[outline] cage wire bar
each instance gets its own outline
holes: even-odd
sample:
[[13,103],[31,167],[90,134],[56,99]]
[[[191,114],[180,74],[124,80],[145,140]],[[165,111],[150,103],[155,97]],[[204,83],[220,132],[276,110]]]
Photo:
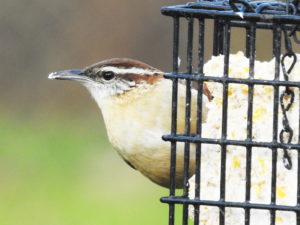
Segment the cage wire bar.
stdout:
[[[171,134],[162,136],[164,140],[171,142],[170,175],[170,183],[169,196],[160,198],[162,202],[169,204],[169,225],[175,225],[175,206],[180,203],[183,207],[181,224],[185,225],[189,224],[188,215],[189,206],[194,206],[194,225],[199,225],[200,206],[214,206],[219,208],[219,225],[225,225],[225,207],[240,208],[244,210],[244,224],[249,225],[251,218],[251,209],[270,210],[270,224],[275,225],[276,210],[296,212],[296,224],[300,225],[300,163],[296,164],[297,168],[297,204],[293,206],[287,205],[280,205],[276,203],[276,180],[278,153],[278,149],[284,149],[285,168],[292,167],[287,149],[297,150],[297,160],[300,162],[300,118],[299,119],[298,143],[294,144],[290,141],[278,140],[278,124],[279,120],[278,115],[279,107],[284,107],[282,102],[277,101],[280,97],[280,87],[286,87],[285,94],[291,97],[290,87],[300,88],[300,82],[288,81],[288,74],[292,71],[293,65],[287,70],[281,57],[282,42],[284,38],[286,52],[284,56],[293,56],[290,40],[292,36],[298,45],[300,42],[296,34],[300,29],[300,9],[298,0],[289,2],[234,0],[200,0],[183,5],[171,6],[161,8],[162,14],[173,17],[173,72],[164,74],[166,78],[171,79],[173,83],[172,91],[172,103]],[[253,98],[255,85],[264,85],[273,87],[274,92],[273,105],[273,129],[272,142],[252,141],[253,115]],[[220,139],[206,138],[202,137],[202,123],[203,85],[204,81],[215,82],[223,85],[222,126]],[[243,84],[248,86],[247,125],[246,140],[232,140],[227,138],[228,98],[228,88],[230,84]],[[255,203],[251,202],[251,171],[253,147],[263,147],[271,150],[271,189],[270,204]],[[246,147],[245,197],[244,202],[226,201],[226,149],[228,145],[232,145]],[[211,144],[221,146],[220,178],[220,197],[218,201],[200,199],[201,167],[201,158],[202,144]],[[254,79],[254,73],[256,53],[256,29],[272,30],[273,42],[273,56],[275,60],[275,70],[274,79],[270,80]],[[249,74],[247,79],[229,77],[230,46],[231,32],[232,27],[244,28],[246,32],[245,41],[245,54],[249,61]],[[224,68],[222,77],[205,76],[204,72],[205,32],[206,21],[209,19],[214,21],[212,55],[224,55]],[[178,82],[180,78],[186,80],[186,94],[185,129],[183,134],[177,133],[177,108]],[[177,142],[184,142],[184,187],[182,195],[176,195],[175,182]],[[188,25],[187,36],[187,44],[186,73],[179,72],[178,64],[180,37],[180,20],[187,20]],[[190,148],[191,143],[196,144],[195,159],[195,198],[189,198],[189,189],[188,180],[191,174],[189,174]],[[197,82],[197,119],[196,133],[191,133],[191,92],[192,82]],[[193,73],[193,41],[195,20],[199,29],[198,40],[197,71]],[[281,66],[285,74],[285,80],[279,80]],[[289,132],[288,121],[282,121],[286,124],[284,132]]]

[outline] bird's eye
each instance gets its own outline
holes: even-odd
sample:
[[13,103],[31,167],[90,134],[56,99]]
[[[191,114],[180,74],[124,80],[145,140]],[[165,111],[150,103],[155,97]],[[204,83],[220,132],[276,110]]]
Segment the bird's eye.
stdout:
[[105,73],[104,71],[102,75],[105,80],[111,80],[115,77],[115,73],[111,71],[106,71]]

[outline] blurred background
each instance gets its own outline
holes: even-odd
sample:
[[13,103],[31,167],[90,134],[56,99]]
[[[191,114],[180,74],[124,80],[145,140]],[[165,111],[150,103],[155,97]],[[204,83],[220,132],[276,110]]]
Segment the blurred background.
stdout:
[[[54,0],[50,1],[42,0],[10,0],[1,3],[0,14],[0,144],[0,225],[80,225],[167,224],[168,214],[168,207],[158,201],[160,197],[168,195],[168,190],[157,186],[129,167],[123,162],[108,142],[100,112],[86,90],[77,83],[56,81],[49,81],[46,76],[51,72],[60,70],[81,68],[104,59],[114,57],[128,57],[138,59],[166,71],[171,71],[172,35],[172,19],[161,15],[160,10],[161,6],[185,3],[187,1],[173,0],[155,1],[151,0],[107,1],[103,0],[69,1]],[[265,41],[271,34],[258,33],[262,59],[270,56],[262,46],[271,46],[271,41]],[[232,51],[237,51],[244,42],[240,37],[241,33],[236,32],[233,38]],[[211,29],[208,27],[207,40],[211,40]]]
[[168,190],[157,186],[126,165],[108,142],[99,109],[83,87],[73,82],[50,81],[46,78],[50,72],[72,68],[81,68],[104,59],[114,57],[129,57],[141,60],[161,69],[171,70],[171,56],[172,20],[160,14],[160,6],[182,3],[176,0],[154,1],[150,0],[142,1],[137,0],[121,1],[90,0],[84,1],[78,0],[68,1],[54,0],[50,1],[42,0],[11,0],[2,2],[0,9],[0,180],[0,225],[77,225],[166,224],[168,219],[168,206],[160,203],[159,198],[168,194]]

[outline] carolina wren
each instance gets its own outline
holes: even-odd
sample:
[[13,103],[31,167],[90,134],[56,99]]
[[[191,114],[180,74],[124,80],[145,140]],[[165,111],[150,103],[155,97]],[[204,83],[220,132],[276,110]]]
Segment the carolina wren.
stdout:
[[[132,167],[140,172],[154,182],[165,187],[169,187],[170,145],[162,140],[162,135],[170,132],[171,122],[171,107],[172,85],[171,81],[163,77],[163,72],[142,62],[125,58],[115,58],[113,59],[105,60],[90,66],[82,70],[68,70],[51,73],[48,79],[67,80],[74,80],[79,82],[87,88],[97,103],[102,112],[109,139],[111,143],[125,161]],[[178,87],[178,112],[177,131],[183,133],[185,124],[185,95],[186,89],[184,84],[179,82]],[[183,171],[183,160],[184,154],[183,143],[178,143],[177,149],[176,188],[182,187]],[[196,106],[197,91],[192,89],[191,92],[192,103],[191,108],[191,132],[195,132],[196,128]],[[190,165],[190,175],[192,175],[195,169],[194,146],[191,144]],[[208,89],[204,86],[204,92],[203,121],[206,117],[207,109],[204,103],[211,97]]]

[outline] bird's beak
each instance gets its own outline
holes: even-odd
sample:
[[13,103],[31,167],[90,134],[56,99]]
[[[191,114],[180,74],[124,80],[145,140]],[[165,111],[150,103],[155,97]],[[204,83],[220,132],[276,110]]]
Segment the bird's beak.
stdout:
[[65,71],[61,71],[50,73],[48,77],[48,78],[52,80],[56,79],[59,80],[67,80],[84,81],[92,81],[91,79],[84,74],[84,70],[63,70]]

